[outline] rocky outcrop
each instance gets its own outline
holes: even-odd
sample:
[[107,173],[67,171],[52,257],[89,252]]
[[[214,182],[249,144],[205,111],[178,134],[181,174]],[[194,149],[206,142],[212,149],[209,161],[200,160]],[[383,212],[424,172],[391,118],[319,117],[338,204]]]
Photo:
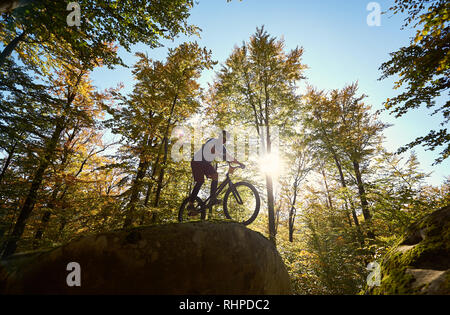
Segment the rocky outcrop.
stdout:
[[[198,222],[192,223],[159,225],[84,237],[57,248],[48,251],[14,255],[8,259],[0,262],[0,294],[178,294],[237,294],[290,294],[290,280],[283,262],[274,245],[259,233],[252,231],[237,223],[225,222]],[[80,271],[78,280],[78,267],[71,263],[77,263]]]
[[410,227],[405,235],[391,251],[386,256],[381,265],[382,278],[381,285],[370,289],[367,293],[377,294],[450,294],[450,205],[433,213]]

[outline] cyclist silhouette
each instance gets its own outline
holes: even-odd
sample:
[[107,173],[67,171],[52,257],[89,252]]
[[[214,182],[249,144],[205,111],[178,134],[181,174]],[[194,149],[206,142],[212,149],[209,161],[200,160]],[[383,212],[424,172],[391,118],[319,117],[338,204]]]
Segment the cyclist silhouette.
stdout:
[[[188,206],[189,216],[195,216],[200,212],[195,209],[194,202],[205,180],[204,177],[212,179],[210,195],[214,197],[218,183],[218,173],[211,163],[213,161],[217,158],[221,158],[226,161],[243,165],[227,152],[225,145],[229,136],[227,131],[223,130],[221,137],[209,139],[202,147],[200,150],[195,153],[191,165],[193,175],[195,183],[196,183],[191,194]],[[211,205],[220,204],[221,200],[215,199],[211,201]]]

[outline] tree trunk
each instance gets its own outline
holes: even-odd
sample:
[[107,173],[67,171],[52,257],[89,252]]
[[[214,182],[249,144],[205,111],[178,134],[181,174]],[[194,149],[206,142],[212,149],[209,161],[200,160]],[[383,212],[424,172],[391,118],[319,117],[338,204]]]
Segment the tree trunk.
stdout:
[[[347,187],[341,164],[336,154],[334,152],[333,154],[333,158],[334,160],[339,173],[340,178],[342,187],[344,188],[348,188]],[[353,205],[352,201],[350,201],[351,205],[351,210],[353,218],[355,224],[359,229],[360,224],[357,216],[356,211]],[[346,202],[346,206],[347,208],[347,204]],[[348,211],[348,209],[345,210]]]
[[289,214],[289,241],[292,242],[293,242],[294,225],[295,221],[296,213],[296,207],[295,207],[297,196],[297,182],[294,186],[294,195]]
[[367,202],[365,190],[360,171],[360,166],[358,162],[357,161],[353,161],[353,165],[356,177],[358,189],[359,196],[361,201],[361,205],[364,218],[366,221],[370,221],[371,217],[368,207],[368,202]]
[[[351,208],[352,217],[355,224],[358,236],[359,241],[362,246],[364,245],[364,236],[361,230],[361,229],[354,205],[350,197],[349,201]],[[338,168],[339,173],[341,182],[343,188],[347,187],[345,179],[340,162],[336,154],[334,153],[333,152],[333,157],[337,168]],[[348,214],[348,208],[347,201],[345,203],[346,211]]]
[[267,196],[268,200],[268,210],[269,238],[275,245],[276,241],[276,234],[275,221],[274,204],[273,183],[272,177],[268,175],[266,175]]
[[0,176],[0,184],[2,183],[4,175],[5,175],[6,171],[7,170],[9,166],[16,147],[18,142],[16,141],[15,140],[14,144],[11,149],[8,153],[8,156],[2,169]]
[[57,122],[55,129],[45,151],[45,156],[41,160],[38,168],[34,176],[30,189],[23,205],[16,223],[3,252],[2,258],[5,258],[14,253],[17,248],[17,243],[24,231],[26,222],[32,211],[36,202],[37,194],[42,182],[44,174],[53,156],[62,132],[64,129],[64,124],[62,118],[60,117]]
[[55,206],[56,198],[59,191],[59,187],[55,187],[54,191],[52,193],[51,199],[47,206],[50,210],[45,211],[42,217],[41,222],[41,223],[35,234],[33,242],[33,248],[35,249],[39,246],[39,242],[41,239],[44,231],[50,219],[53,210]]
[[151,182],[149,183],[148,183],[147,187],[146,196],[144,202],[144,206],[148,206],[148,201],[149,203],[151,191],[153,186]]
[[25,36],[25,32],[22,32],[22,34],[13,39],[4,49],[1,53],[0,56],[0,67],[2,67],[2,66],[6,60],[16,48],[20,41],[22,41]]
[[161,167],[157,183],[157,187],[155,195],[154,207],[158,207],[159,205],[160,198],[163,182],[165,174],[165,165],[167,160],[167,156],[168,146],[166,141],[164,141],[164,148],[165,152],[164,155],[163,164]]
[[[266,175],[267,196],[268,200],[268,213],[269,235],[269,239],[276,245],[276,231],[275,222],[274,203],[273,180],[270,175]],[[266,144],[267,154],[271,154],[271,138],[269,126],[267,123],[266,128]]]
[[295,207],[292,207],[289,216],[289,242],[293,242],[294,225],[295,221]]
[[145,153],[141,156],[136,177],[133,184],[132,189],[130,200],[128,207],[128,209],[123,227],[126,228],[130,226],[133,222],[133,220],[136,204],[139,198],[139,193],[140,195],[142,185],[142,181],[144,178],[148,168],[149,164],[148,158]]
[[160,199],[160,196],[162,188],[166,165],[168,157],[168,141],[169,137],[168,135],[170,128],[171,123],[173,114],[176,104],[178,100],[178,94],[176,94],[173,101],[165,132],[163,141],[164,149],[164,156],[160,171],[160,172],[157,183],[157,188],[155,198],[154,207],[158,207]]
[[330,209],[333,210],[335,210],[334,209],[330,193],[329,189],[325,172],[323,168],[322,168],[321,172],[323,177],[326,190],[327,198],[329,205]]
[[360,197],[361,205],[362,210],[365,221],[367,222],[368,228],[367,236],[372,239],[375,237],[374,233],[371,229],[371,215],[368,206],[365,189],[360,170],[360,166],[358,161],[354,160],[353,163],[354,170],[357,182],[359,197]]
[[[57,236],[55,241],[59,241],[62,237],[63,233],[63,231],[67,223],[67,219],[63,217],[61,217],[60,220],[60,225]],[[63,209],[65,208],[64,206]]]
[[[151,171],[150,180],[147,186],[146,196],[144,202],[144,207],[147,207],[149,203],[150,199],[151,192],[152,192],[154,176],[156,171],[156,167],[159,162],[159,154],[158,152],[158,156],[153,166]],[[142,213],[140,221],[140,225],[142,226],[144,224],[145,220],[145,213]],[[155,213],[153,213],[152,218],[156,217],[155,216]]]
[[42,217],[40,226],[39,227],[35,234],[33,242],[33,249],[35,249],[39,247],[39,242],[42,238],[43,233],[50,219],[51,213],[52,215],[51,211],[45,211]]
[[153,188],[153,182],[155,178],[156,173],[159,163],[162,148],[162,144],[159,149],[156,157],[156,161],[154,163],[151,171],[151,175],[150,177],[152,181],[149,182],[147,188],[147,192],[145,200],[144,205],[147,206],[150,200],[150,196]]

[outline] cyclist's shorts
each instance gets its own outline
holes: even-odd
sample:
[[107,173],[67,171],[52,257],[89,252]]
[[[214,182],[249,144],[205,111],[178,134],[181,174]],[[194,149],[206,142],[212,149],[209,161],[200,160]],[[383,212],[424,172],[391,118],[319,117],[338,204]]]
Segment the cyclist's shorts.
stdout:
[[204,181],[204,176],[210,177],[211,176],[216,174],[217,173],[211,163],[204,161],[191,161],[191,166],[193,175],[195,182],[199,183],[203,183]]

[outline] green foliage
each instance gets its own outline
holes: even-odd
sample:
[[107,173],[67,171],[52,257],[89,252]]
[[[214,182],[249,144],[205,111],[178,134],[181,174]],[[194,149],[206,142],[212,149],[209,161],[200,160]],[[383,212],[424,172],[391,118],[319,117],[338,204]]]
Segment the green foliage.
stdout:
[[129,52],[131,45],[141,42],[151,47],[160,46],[160,39],[172,39],[180,33],[189,34],[195,34],[199,31],[195,26],[188,25],[187,20],[194,4],[193,0],[121,1],[111,1],[83,0],[77,1],[81,10],[81,25],[77,27],[68,27],[67,22],[67,1],[51,0],[44,1],[33,1],[27,5],[16,9],[12,12],[2,13],[0,21],[2,27],[0,33],[3,42],[6,47],[15,38],[23,33],[27,41],[16,48],[22,59],[30,61],[31,56],[34,63],[43,63],[41,55],[54,51],[58,48],[53,45],[55,41],[67,43],[74,54],[84,62],[95,57],[102,58],[102,63],[108,65],[123,64],[116,51],[105,49],[113,43],[117,43]]
[[[81,192],[73,192],[71,189],[79,189],[78,182],[83,171],[90,168],[90,162],[98,153],[105,150],[101,142],[99,133],[95,131],[102,105],[109,99],[109,92],[98,92],[91,84],[88,71],[78,62],[74,66],[64,65],[60,62],[58,71],[47,73],[39,73],[27,65],[19,66],[10,58],[6,63],[6,71],[13,76],[1,77],[0,86],[2,105],[2,138],[13,147],[2,147],[11,159],[4,166],[2,174],[2,206],[6,210],[4,214],[6,226],[14,228],[10,238],[5,244],[14,250],[16,242],[21,238],[21,246],[29,247],[33,242],[40,243],[42,228],[53,215],[62,219],[66,212],[77,206],[78,200],[68,205],[67,200],[74,193],[79,196],[91,188],[85,185]],[[29,227],[35,227],[31,231],[24,228],[29,218]],[[21,215],[14,224],[16,211]],[[59,206],[61,210],[56,213],[55,209]],[[17,187],[13,191],[7,187]],[[46,219],[39,219],[45,215]]]
[[223,123],[233,124],[237,122],[255,126],[285,126],[290,124],[297,113],[299,98],[296,89],[298,81],[304,78],[303,73],[306,68],[301,62],[303,48],[298,48],[286,53],[284,49],[284,41],[272,37],[263,27],[257,29],[256,33],[251,37],[249,42],[235,48],[219,72],[215,83],[211,88],[208,100],[209,104],[208,113]]
[[[400,149],[403,152],[418,145],[423,145],[434,151],[442,146],[440,157],[436,159],[436,163],[440,163],[450,155],[450,136],[445,127],[448,123],[450,118],[450,101],[444,97],[448,95],[450,71],[450,56],[449,52],[450,30],[449,18],[450,10],[450,2],[443,0],[397,0],[395,5],[390,9],[395,13],[407,11],[408,15],[405,26],[412,25],[418,29],[416,35],[409,45],[391,54],[391,59],[383,64],[380,69],[383,73],[382,79],[393,76],[399,76],[399,80],[396,82],[395,89],[403,87],[405,91],[397,96],[386,101],[385,105],[386,109],[391,111],[397,118],[402,116],[412,109],[418,108],[423,105],[429,108],[435,108],[433,114],[441,113],[443,117],[440,130],[432,130],[426,135],[418,138]],[[440,100],[441,95],[444,99]]]

